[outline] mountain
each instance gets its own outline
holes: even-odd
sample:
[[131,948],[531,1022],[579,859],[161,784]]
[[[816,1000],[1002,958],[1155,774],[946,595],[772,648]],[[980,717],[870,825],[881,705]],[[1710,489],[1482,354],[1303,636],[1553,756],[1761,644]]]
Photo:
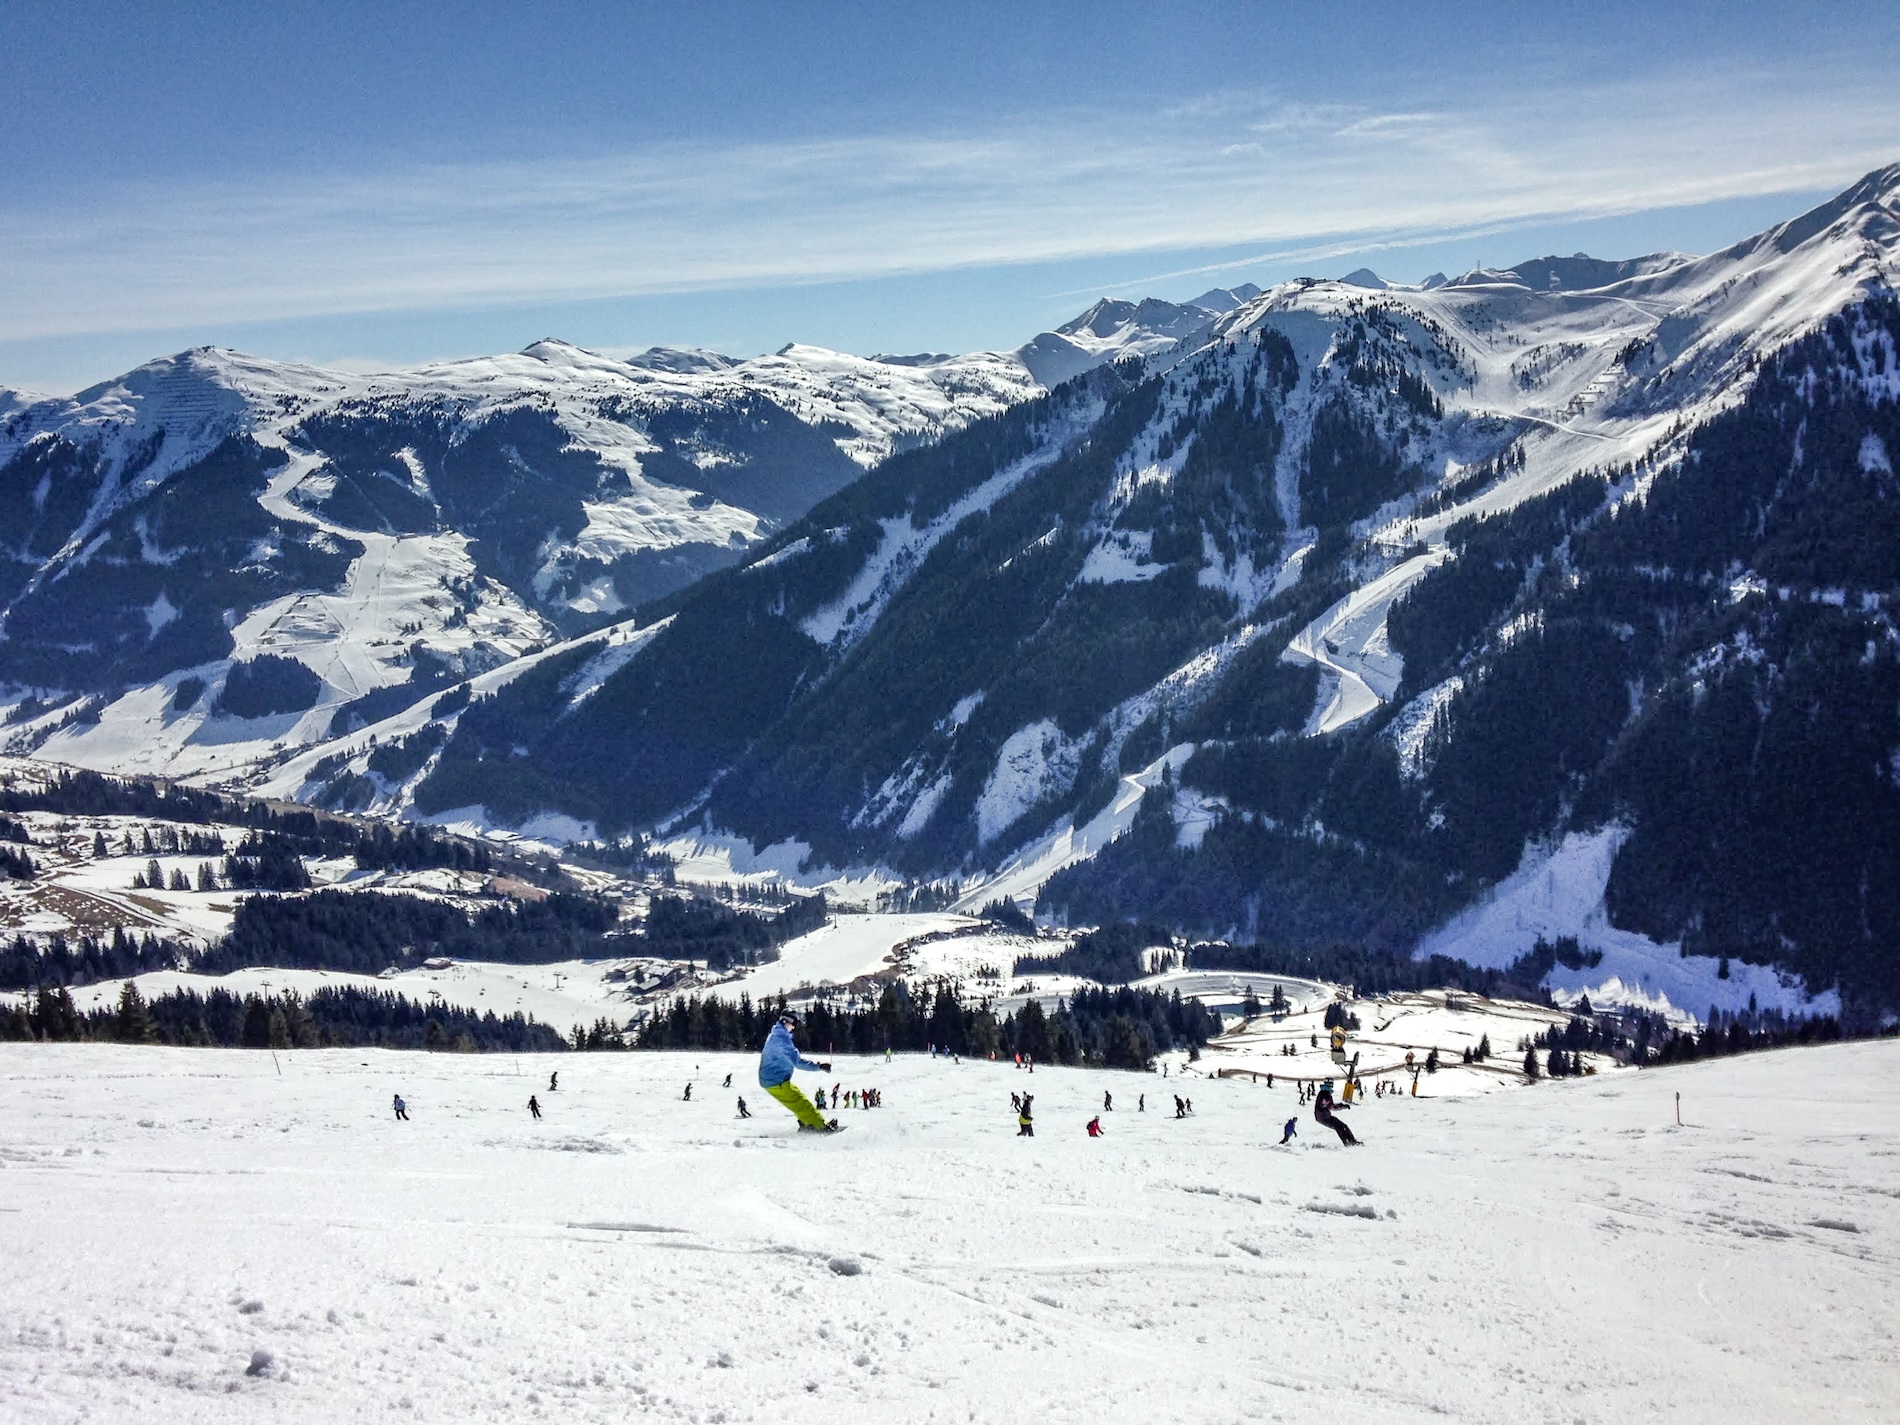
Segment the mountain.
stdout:
[[[0,685],[8,748],[107,768],[222,777],[389,716],[475,676],[518,671],[529,657],[730,564],[880,460],[1037,394],[1037,342],[1016,352],[868,359],[797,344],[746,362],[704,351],[654,348],[624,361],[546,339],[517,354],[364,377],[205,348],[159,360],[66,399],[0,391]],[[1162,334],[1139,312],[1062,342],[1066,371],[1165,347],[1212,320],[1213,312],[1168,307]]]
[[[1181,929],[1309,946],[1346,942],[1517,958],[1547,936],[1600,992],[1766,1004],[1800,981],[1862,1005],[1900,1003],[1900,691],[1894,397],[1900,390],[1896,168],[1880,171],[1816,211],[1708,257],[1546,258],[1414,290],[1305,279],[1256,294],[1213,319],[1105,301],[1055,334],[1079,347],[1149,324],[1124,357],[881,463],[731,568],[649,611],[633,647],[583,642],[468,708],[412,790],[419,811],[519,823],[551,812],[599,827],[702,827],[825,863],[963,880],[966,902],[1012,894],[1059,918],[1159,917]],[[321,775],[306,755],[275,786],[308,797],[351,795],[364,753],[341,748]]]

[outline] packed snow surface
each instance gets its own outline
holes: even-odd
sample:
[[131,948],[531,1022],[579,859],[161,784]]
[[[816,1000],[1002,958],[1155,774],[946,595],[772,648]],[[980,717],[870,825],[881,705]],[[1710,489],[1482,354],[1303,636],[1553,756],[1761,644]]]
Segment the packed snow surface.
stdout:
[[[1364,1148],[1342,1149],[1304,1113],[1293,1147],[1275,1147],[1294,1093],[1247,1082],[922,1059],[837,1060],[830,1080],[884,1090],[882,1110],[845,1111],[842,1137],[806,1137],[755,1087],[753,1054],[507,1056],[0,1045],[0,1231],[10,1283],[0,1302],[0,1416],[16,1421],[424,1421],[1207,1421],[1891,1421],[1900,1276],[1899,1043],[1875,1042],[1785,1051],[1447,1099],[1380,1097],[1350,1110]],[[1038,1137],[1016,1138],[1008,1094],[1034,1091]],[[1191,1118],[1159,1111],[1176,1090],[1195,1100]],[[1112,1092],[1104,1138],[1082,1132]]]

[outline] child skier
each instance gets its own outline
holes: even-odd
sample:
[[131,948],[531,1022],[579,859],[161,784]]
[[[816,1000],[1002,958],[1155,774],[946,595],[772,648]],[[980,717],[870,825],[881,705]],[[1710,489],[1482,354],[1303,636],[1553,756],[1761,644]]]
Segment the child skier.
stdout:
[[795,1016],[787,1012],[774,1024],[762,1049],[758,1074],[760,1086],[796,1116],[801,1130],[818,1131],[837,1131],[836,1119],[827,1121],[790,1079],[796,1069],[825,1073],[832,1071],[830,1063],[807,1060],[800,1055],[795,1045],[792,1032],[797,1022]]
[[542,1113],[536,1096],[531,1094],[528,1104],[533,1119],[538,1120],[542,1118]]
[[402,1121],[409,1121],[404,1100],[399,1093],[393,1096],[393,1108],[395,1118]]

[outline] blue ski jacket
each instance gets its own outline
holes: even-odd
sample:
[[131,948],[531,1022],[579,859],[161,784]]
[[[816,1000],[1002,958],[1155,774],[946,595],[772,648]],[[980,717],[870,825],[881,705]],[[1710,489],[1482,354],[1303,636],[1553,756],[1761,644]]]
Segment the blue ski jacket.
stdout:
[[789,1029],[781,1023],[775,1023],[762,1050],[758,1077],[761,1088],[770,1089],[789,1080],[795,1068],[818,1072],[820,1065],[802,1057],[797,1050]]

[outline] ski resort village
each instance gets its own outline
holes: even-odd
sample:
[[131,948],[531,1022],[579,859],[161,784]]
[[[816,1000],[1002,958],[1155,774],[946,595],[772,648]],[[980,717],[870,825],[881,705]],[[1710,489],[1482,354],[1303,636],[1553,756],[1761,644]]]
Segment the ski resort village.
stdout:
[[768,7],[51,7],[0,11],[0,156],[0,1217],[0,1422],[1061,1425],[1900,1422],[1900,50],[1879,6],[1608,6],[1588,23],[1450,7]]

